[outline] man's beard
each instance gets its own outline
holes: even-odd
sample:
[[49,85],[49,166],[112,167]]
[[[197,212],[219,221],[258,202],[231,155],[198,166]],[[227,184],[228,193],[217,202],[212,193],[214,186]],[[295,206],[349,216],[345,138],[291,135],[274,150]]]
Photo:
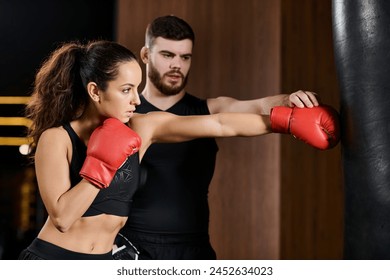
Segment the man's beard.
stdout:
[[167,96],[172,96],[177,94],[181,92],[185,87],[187,83],[188,77],[188,76],[189,75],[185,76],[179,71],[171,71],[163,75],[176,74],[177,76],[177,74],[181,76],[182,82],[182,83],[176,86],[167,85],[162,82],[162,77],[155,67],[150,63],[149,62],[149,67],[148,76],[150,80],[159,91],[163,94]]

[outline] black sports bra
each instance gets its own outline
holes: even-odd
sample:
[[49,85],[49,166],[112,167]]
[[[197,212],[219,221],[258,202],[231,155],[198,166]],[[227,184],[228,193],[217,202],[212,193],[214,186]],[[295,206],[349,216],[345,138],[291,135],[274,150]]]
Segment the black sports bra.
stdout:
[[[108,214],[120,216],[128,216],[130,211],[133,196],[137,189],[139,184],[139,156],[138,152],[128,157],[127,160],[116,173],[110,185],[106,189],[101,189],[92,204],[84,214],[83,217],[100,215],[101,214]],[[87,148],[69,124],[62,125],[69,135],[72,143],[72,157],[70,165],[70,171],[71,187],[72,187],[79,183],[82,178],[79,173],[86,157],[86,152]]]

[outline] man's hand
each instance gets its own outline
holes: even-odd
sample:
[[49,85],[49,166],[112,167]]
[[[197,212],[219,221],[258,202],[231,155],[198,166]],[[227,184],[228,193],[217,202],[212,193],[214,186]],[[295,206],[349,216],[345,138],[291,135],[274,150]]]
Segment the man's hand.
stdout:
[[307,91],[300,90],[293,93],[288,96],[287,105],[287,106],[292,107],[297,106],[295,107],[302,108],[306,107],[311,108],[319,105],[319,99],[316,93],[308,91]]

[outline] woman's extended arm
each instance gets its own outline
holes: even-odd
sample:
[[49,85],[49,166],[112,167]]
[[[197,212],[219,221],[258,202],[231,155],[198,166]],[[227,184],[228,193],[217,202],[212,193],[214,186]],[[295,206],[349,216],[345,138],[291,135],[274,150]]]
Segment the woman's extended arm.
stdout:
[[184,116],[179,116],[164,112],[152,112],[147,114],[134,116],[130,124],[132,128],[140,134],[144,142],[178,142],[185,141],[197,138],[204,138],[211,137],[215,138],[222,137],[243,136],[247,137],[263,135],[271,132],[269,116],[264,116],[255,114],[235,113],[222,113],[210,115]]
[[329,106],[323,105],[311,108],[283,107],[274,107],[271,111],[270,116],[241,113],[222,113],[210,115],[194,116],[179,116],[163,112],[154,112],[143,115],[136,115],[130,122],[131,127],[140,135],[143,140],[143,144],[141,148],[141,152],[146,150],[149,145],[154,142],[178,142],[190,140],[195,138],[244,136],[246,137],[263,135],[272,132],[292,134],[297,138],[316,148],[324,150],[334,147],[339,142],[339,121],[338,112]]

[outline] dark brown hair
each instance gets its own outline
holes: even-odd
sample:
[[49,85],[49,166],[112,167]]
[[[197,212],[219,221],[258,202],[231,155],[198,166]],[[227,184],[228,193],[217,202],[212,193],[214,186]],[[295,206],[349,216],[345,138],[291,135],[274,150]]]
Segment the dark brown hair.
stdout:
[[154,41],[157,37],[161,37],[165,39],[179,41],[187,39],[191,40],[194,45],[195,39],[195,35],[193,30],[187,22],[180,18],[173,15],[166,15],[168,16],[163,16],[155,18],[147,27],[146,32],[145,38],[146,42],[145,42],[147,47],[152,48]]

